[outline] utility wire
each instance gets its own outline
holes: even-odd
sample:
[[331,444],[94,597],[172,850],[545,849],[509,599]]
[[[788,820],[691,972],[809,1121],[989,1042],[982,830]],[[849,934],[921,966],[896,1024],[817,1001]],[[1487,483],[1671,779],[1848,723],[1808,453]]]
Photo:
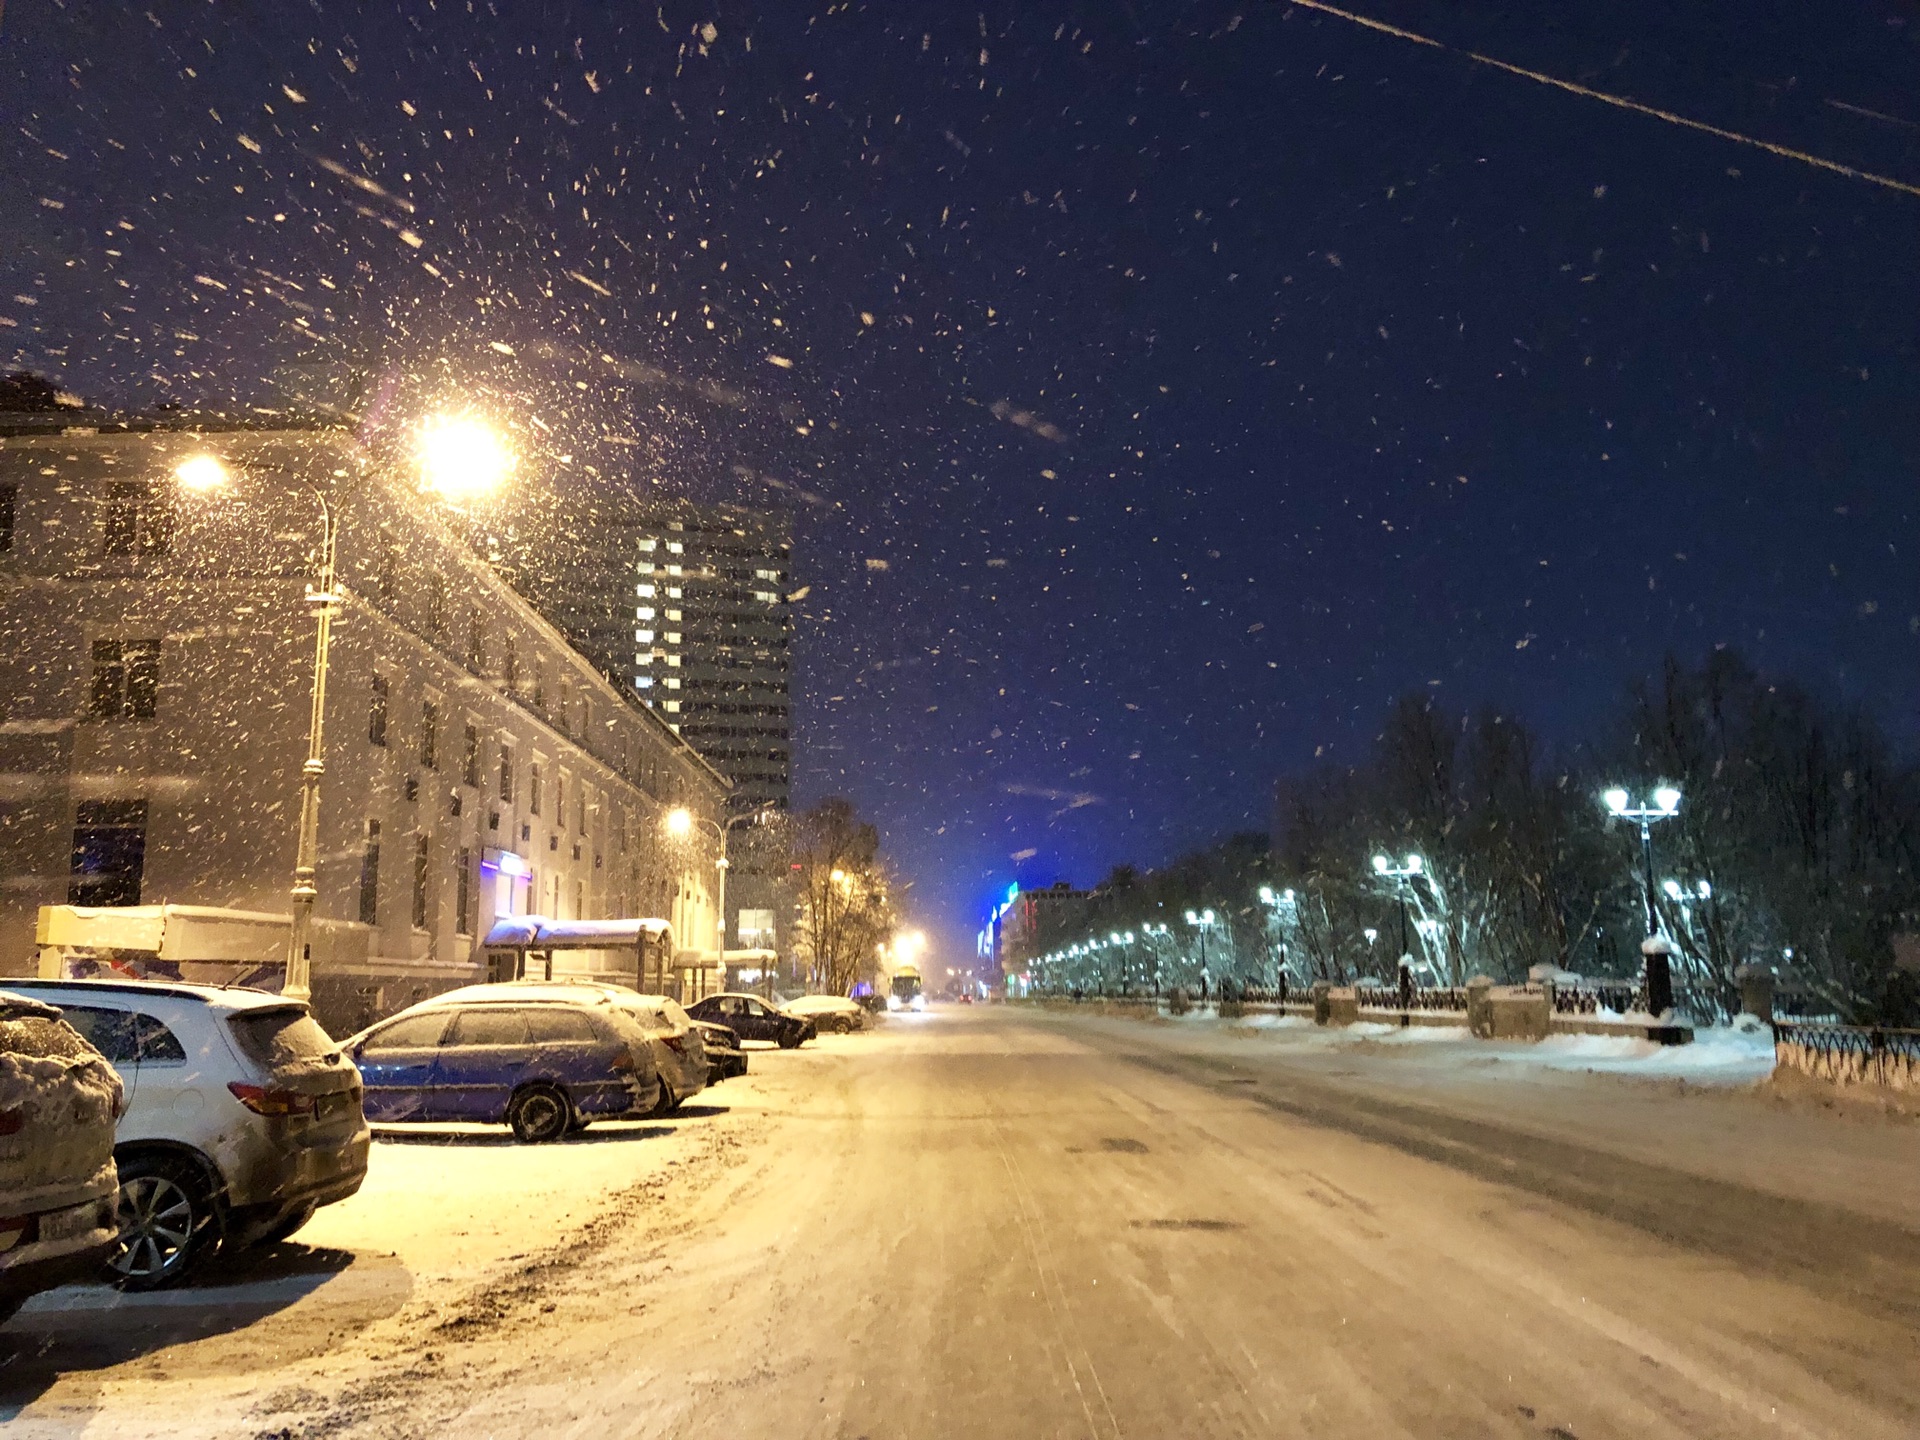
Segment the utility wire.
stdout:
[[1920,186],[1754,137],[1503,61],[1474,51],[1463,50],[1409,30],[1328,4],[1321,0],[1287,0],[1291,4],[1443,52],[1464,56],[1472,61],[1547,86],[1684,128],[1762,150],[1767,153],[1920,198]]

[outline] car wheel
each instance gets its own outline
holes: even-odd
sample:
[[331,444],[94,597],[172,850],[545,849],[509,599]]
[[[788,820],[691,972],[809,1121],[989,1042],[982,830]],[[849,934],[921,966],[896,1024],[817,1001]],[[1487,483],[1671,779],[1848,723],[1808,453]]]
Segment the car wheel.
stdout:
[[788,1029],[781,1032],[777,1041],[779,1048],[786,1049],[796,1048],[801,1042],[803,1037],[801,1033],[796,1030]]
[[278,1243],[289,1238],[303,1227],[314,1216],[316,1206],[308,1201],[279,1218],[251,1243],[255,1246],[265,1246]]
[[539,1085],[526,1088],[515,1095],[508,1108],[507,1119],[517,1140],[523,1143],[543,1143],[558,1139],[567,1132],[571,1119],[571,1108],[565,1096],[551,1086]]
[[120,1248],[109,1262],[109,1278],[126,1291],[149,1291],[175,1284],[190,1270],[215,1235],[212,1195],[203,1174],[188,1161],[168,1156],[136,1156],[120,1164],[117,1214]]

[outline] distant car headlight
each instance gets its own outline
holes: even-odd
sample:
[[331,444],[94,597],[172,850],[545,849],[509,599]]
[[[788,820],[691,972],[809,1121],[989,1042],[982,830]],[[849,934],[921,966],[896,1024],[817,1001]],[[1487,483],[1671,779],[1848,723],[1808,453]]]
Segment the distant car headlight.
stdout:
[[901,1007],[901,1003],[900,998],[896,995],[889,995],[886,1000],[886,1008],[890,1011],[898,1011]]
[[924,1012],[927,1007],[926,997],[922,994],[914,997],[912,1003],[913,1010],[920,1012]]

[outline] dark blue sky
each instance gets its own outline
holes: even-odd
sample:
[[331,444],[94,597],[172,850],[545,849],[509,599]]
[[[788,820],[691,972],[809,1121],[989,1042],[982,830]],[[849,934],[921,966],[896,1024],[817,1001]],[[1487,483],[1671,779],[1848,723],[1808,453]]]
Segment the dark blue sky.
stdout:
[[1911,495],[1920,476],[1920,199],[1475,65],[1471,50],[1900,180],[1920,184],[1920,5],[1617,4],[1558,18],[1525,6],[1376,4],[1360,8],[1456,47],[1438,51],[1281,3],[1027,3],[1015,5],[609,5],[9,6],[0,25],[7,185],[0,188],[0,355],[108,402],[268,399],[290,364],[361,362],[485,402],[522,431],[526,482],[567,497],[629,484],[793,506],[806,548],[798,719],[801,798],[844,790],[880,820],[925,919],[961,948],[990,892],[1168,856],[1264,816],[1272,777],[1321,756],[1358,756],[1392,694],[1426,686],[1449,703],[1510,705],[1563,741],[1592,733],[1629,676],[1719,643],[1868,703],[1909,733],[1920,644]]

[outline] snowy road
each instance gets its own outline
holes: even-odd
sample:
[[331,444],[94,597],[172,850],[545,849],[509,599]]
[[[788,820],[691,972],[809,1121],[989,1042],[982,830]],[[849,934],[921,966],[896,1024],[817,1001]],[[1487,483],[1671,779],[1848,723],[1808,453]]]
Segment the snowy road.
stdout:
[[17,1437],[362,1435],[827,1437],[1116,1436],[1910,1436],[1920,1432],[1914,1354],[1920,1326],[1920,1127],[1823,1115],[1758,1099],[1564,1073],[1463,1072],[1426,1054],[1196,1026],[961,1008],[787,1053],[756,1054],[754,1074],[713,1091],[708,1111],[662,1126],[605,1127],[565,1146],[379,1144],[368,1188],[253,1269],[178,1295],[109,1305],[102,1291],[62,1292],[0,1331],[0,1421]]

